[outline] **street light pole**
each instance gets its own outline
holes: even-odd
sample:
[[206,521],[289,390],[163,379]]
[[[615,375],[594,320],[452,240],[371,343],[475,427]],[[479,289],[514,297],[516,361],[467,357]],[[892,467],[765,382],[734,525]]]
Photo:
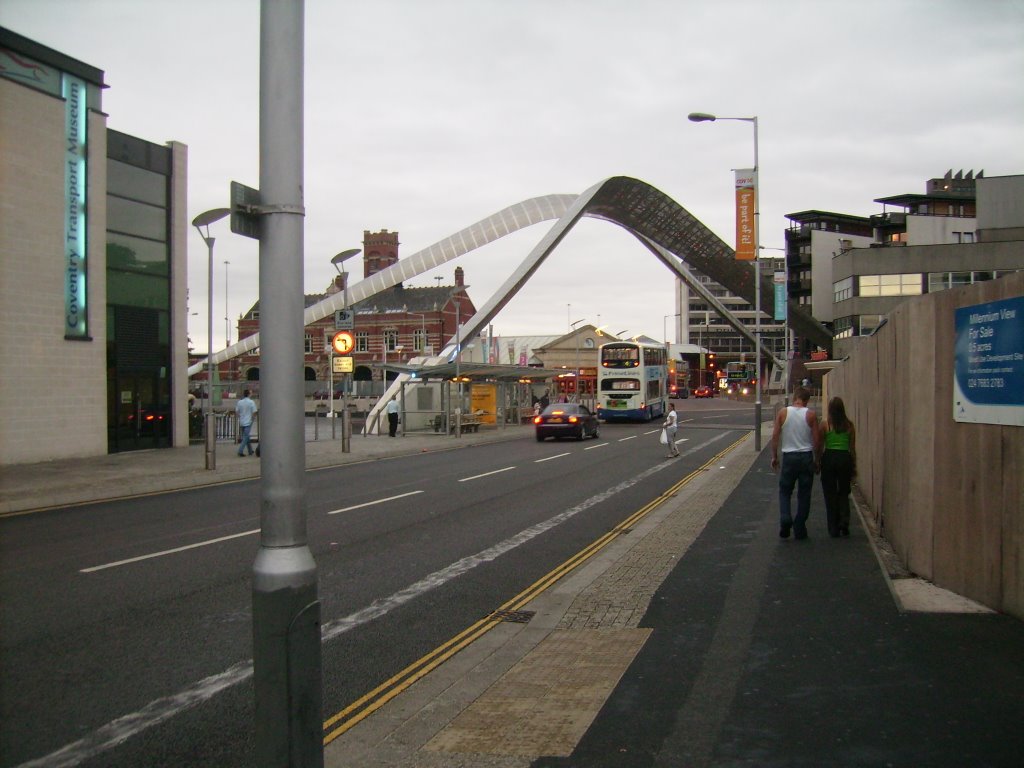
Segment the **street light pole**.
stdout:
[[[789,286],[788,255],[786,248],[777,248],[764,246],[759,249],[763,251],[773,250],[783,252],[783,265],[782,278],[785,288],[783,295],[783,359],[784,363],[783,370],[783,405],[789,405],[789,379],[790,365],[789,350],[790,346],[789,333],[789,315],[788,308]],[[776,304],[775,316],[778,316],[778,308]],[[774,278],[778,278],[778,272],[775,272]],[[778,323],[774,316],[772,321]]]
[[259,121],[260,267],[261,430],[260,539],[252,570],[253,682],[255,701],[255,764],[262,767],[321,768],[323,764],[321,605],[318,595],[318,567],[309,547],[305,506],[305,448],[302,368],[304,324],[304,142],[304,1],[261,0],[260,13]]
[[413,312],[405,308],[405,313],[409,315],[413,315],[421,317],[421,339],[422,347],[417,350],[414,344],[414,351],[418,351],[426,355],[426,342],[425,319],[425,313]]
[[229,289],[229,273],[228,268],[230,264],[230,261],[224,260],[225,272],[225,348],[230,347],[230,338],[231,334],[230,329],[230,317],[228,305]]
[[[342,374],[342,453],[350,452],[351,424],[351,416],[348,410],[347,397],[348,381],[347,374]],[[348,310],[348,288],[347,271],[342,267],[345,261],[361,252],[361,249],[353,248],[341,252],[335,255],[331,260],[337,272],[343,277],[343,309]],[[330,398],[333,425],[333,383]],[[331,364],[333,373],[333,360]]]
[[461,333],[460,307],[461,303],[457,299],[456,304],[456,372],[458,401],[455,411],[455,424],[456,438],[461,438],[462,407],[463,403],[463,394],[461,376],[461,348],[462,344]]
[[[224,260],[225,272],[225,282],[224,286],[225,298],[225,349],[231,345],[230,339],[231,335],[230,325],[229,300],[229,274],[228,269],[230,261]],[[228,360],[228,365],[227,378],[229,382],[233,381],[234,375],[234,363]]]
[[[582,402],[580,386],[580,374],[581,372],[580,359],[579,338],[578,333],[575,336],[576,358],[575,394],[576,398],[576,402]],[[585,321],[585,317],[570,324],[570,328],[572,332],[575,332],[577,325]]]
[[[705,321],[703,325],[698,326],[699,333],[698,336],[698,342],[700,361],[704,361],[705,355],[703,344],[703,332],[709,332],[709,311],[705,310]],[[703,385],[704,372],[703,365],[698,370],[698,386]]]
[[761,297],[759,224],[759,203],[760,193],[758,142],[758,117],[720,117],[706,113],[689,113],[688,120],[695,122],[712,122],[718,120],[730,120],[748,122],[753,125],[754,150],[754,172],[756,180],[754,191],[754,264],[755,292],[755,326],[756,366],[754,428],[754,447],[756,452],[760,452],[762,446],[761,433],[762,403],[762,380],[761,371],[762,367],[761,316]]
[[208,250],[208,319],[207,396],[204,417],[205,457],[205,469],[210,470],[216,469],[216,431],[212,410],[214,371],[213,360],[213,258],[215,238],[209,236],[209,225],[229,215],[231,209],[217,208],[201,213],[193,219],[192,224],[206,243]]
[[[668,349],[670,345],[669,337],[667,335],[667,321],[668,317],[678,318],[681,317],[682,313],[675,313],[675,314],[663,316],[663,336],[666,349]],[[679,329],[677,325],[677,331],[676,338],[679,339],[680,335],[678,332]]]

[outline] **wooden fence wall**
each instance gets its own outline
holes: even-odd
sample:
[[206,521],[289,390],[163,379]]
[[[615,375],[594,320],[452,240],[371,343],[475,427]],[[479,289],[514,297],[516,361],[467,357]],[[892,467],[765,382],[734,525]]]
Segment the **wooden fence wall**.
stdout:
[[953,417],[955,309],[1024,295],[1024,271],[995,281],[923,296],[901,304],[874,336],[861,340],[853,353],[826,376],[826,397],[841,396],[857,429],[859,484],[884,535],[910,570],[932,583],[1024,620],[1024,427],[957,423]]

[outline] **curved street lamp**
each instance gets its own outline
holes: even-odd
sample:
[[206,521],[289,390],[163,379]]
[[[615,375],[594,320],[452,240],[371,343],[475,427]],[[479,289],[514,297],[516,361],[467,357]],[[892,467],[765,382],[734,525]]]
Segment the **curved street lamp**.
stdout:
[[[760,252],[759,237],[760,233],[759,210],[760,187],[759,178],[754,190],[754,237],[755,305],[756,378],[754,423],[754,450],[760,452],[762,446],[761,435],[762,395],[761,370],[762,365],[761,318]],[[688,119],[693,122],[713,122],[719,120],[729,120],[747,122],[753,124],[754,154],[754,172],[756,176],[759,171],[758,144],[758,116],[746,117],[720,117],[709,113],[693,112],[688,115]]]
[[571,331],[575,333],[576,359],[576,366],[574,386],[575,390],[575,402],[582,402],[582,398],[580,388],[580,378],[581,368],[580,359],[579,336],[576,330],[577,325],[586,321],[585,317],[571,323],[570,324]]
[[212,355],[213,345],[213,255],[215,238],[209,235],[209,225],[228,216],[232,211],[228,208],[216,208],[201,213],[193,219],[192,224],[206,243],[208,250],[208,313],[207,398],[204,419],[205,443],[205,469],[210,470],[216,469],[216,433],[212,411],[213,389],[213,359]]

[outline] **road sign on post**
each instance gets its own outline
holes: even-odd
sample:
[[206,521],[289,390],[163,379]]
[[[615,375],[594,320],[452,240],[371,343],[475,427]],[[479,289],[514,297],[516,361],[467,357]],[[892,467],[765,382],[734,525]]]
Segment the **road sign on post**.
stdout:
[[340,331],[333,335],[331,344],[335,353],[339,355],[346,356],[350,354],[354,347],[354,338],[352,333],[348,331]]
[[335,330],[353,330],[354,326],[354,311],[350,309],[343,309],[335,311]]
[[230,185],[231,214],[230,221],[231,232],[255,239],[260,239],[260,216],[256,209],[261,204],[261,198],[259,190],[248,187],[238,182],[232,181]]

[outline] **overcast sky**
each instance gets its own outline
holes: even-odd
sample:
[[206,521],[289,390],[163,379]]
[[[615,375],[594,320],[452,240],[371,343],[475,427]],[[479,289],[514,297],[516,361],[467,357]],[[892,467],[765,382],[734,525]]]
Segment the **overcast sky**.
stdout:
[[[549,193],[580,193],[608,176],[636,176],[670,195],[732,245],[732,169],[753,165],[753,132],[748,122],[688,123],[690,111],[759,118],[762,245],[781,247],[787,214],[812,208],[867,216],[882,210],[875,197],[924,192],[926,180],[951,170],[984,170],[987,176],[1024,174],[1024,2],[1020,0],[776,0],[761,2],[710,0],[306,0],[305,291],[322,293],[335,273],[329,259],[340,250],[361,245],[363,230],[398,230],[405,257],[515,202]],[[231,179],[258,187],[259,2],[250,0],[1,0],[0,25],[105,71],[104,107],[111,128],[155,142],[180,141],[189,147],[189,216],[227,204]],[[556,335],[577,319],[660,338],[673,307],[671,274],[621,228],[589,219],[578,226],[494,323],[496,335]],[[214,346],[223,344],[225,259],[232,324],[257,298],[257,242],[231,234],[226,221],[216,224]],[[473,301],[480,307],[544,234],[547,225],[537,225],[447,264],[439,273],[451,285],[455,266],[462,265]],[[207,249],[197,234],[189,232],[190,334],[198,351],[206,351]],[[407,285],[436,286],[432,273]]]

